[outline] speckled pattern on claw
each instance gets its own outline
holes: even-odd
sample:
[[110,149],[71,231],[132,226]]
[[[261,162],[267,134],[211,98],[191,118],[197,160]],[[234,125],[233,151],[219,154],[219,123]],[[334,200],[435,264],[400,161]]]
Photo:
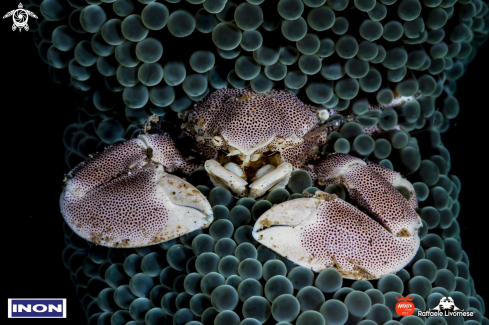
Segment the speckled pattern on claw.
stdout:
[[64,188],[60,198],[61,212],[69,226],[81,237],[97,244],[112,247],[137,247],[150,245],[166,241],[200,228],[208,227],[212,221],[212,210],[206,198],[194,186],[180,178],[165,172],[178,170],[188,174],[197,167],[183,158],[176,148],[172,139],[167,135],[142,135],[135,139],[112,146],[82,162],[67,175]]
[[418,228],[422,226],[421,221],[415,210],[417,203],[413,206],[394,187],[402,178],[396,173],[374,164],[367,165],[363,160],[344,154],[331,154],[316,167],[317,176],[321,184],[341,184],[346,188],[355,206],[333,195],[318,191],[314,197],[287,201],[273,207],[261,216],[255,223],[253,235],[257,241],[298,264],[319,271],[332,267],[338,269],[344,278],[374,279],[401,269],[414,257],[419,246]]

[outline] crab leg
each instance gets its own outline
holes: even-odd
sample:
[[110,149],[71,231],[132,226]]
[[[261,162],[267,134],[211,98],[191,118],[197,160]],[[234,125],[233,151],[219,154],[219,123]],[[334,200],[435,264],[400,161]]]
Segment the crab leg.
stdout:
[[347,155],[331,155],[317,167],[318,178],[326,182],[331,179],[338,180],[347,188],[351,196],[368,214],[361,211],[354,206],[332,195],[317,190],[315,197],[291,200],[272,207],[256,221],[253,231],[253,236],[259,242],[294,262],[319,272],[329,267],[336,267],[345,278],[362,278],[373,279],[397,271],[406,265],[416,254],[419,244],[417,230],[422,224],[413,208],[389,182],[373,171],[361,160]]
[[134,247],[145,246],[169,240],[199,228],[208,227],[212,221],[212,209],[204,196],[191,184],[176,176],[166,172],[178,170],[189,174],[196,166],[185,160],[176,148],[174,143],[168,135],[142,135],[137,138],[111,147],[91,157],[76,167],[68,174],[65,186],[60,198],[60,205],[63,216],[70,227],[83,238],[98,244],[111,247]]

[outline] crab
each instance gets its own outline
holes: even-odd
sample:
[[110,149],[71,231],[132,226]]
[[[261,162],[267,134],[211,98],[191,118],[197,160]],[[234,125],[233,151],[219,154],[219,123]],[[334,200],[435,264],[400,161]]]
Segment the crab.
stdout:
[[[204,159],[203,164],[213,184],[230,189],[236,197],[262,198],[269,191],[286,186],[293,171],[301,169],[309,173],[314,182],[321,185],[340,184],[346,188],[355,206],[333,195],[320,191],[303,198],[287,201],[272,207],[256,221],[252,234],[257,241],[298,264],[319,272],[329,267],[337,268],[345,278],[377,278],[401,269],[414,257],[419,246],[418,228],[423,226],[415,210],[417,203],[413,186],[398,173],[355,157],[343,154],[330,154],[323,160],[318,149],[327,142],[327,135],[338,128],[340,123],[323,123],[330,113],[316,110],[288,92],[273,90],[266,94],[259,94],[247,89],[220,89],[203,99],[191,109],[181,129],[194,139],[195,151]],[[161,132],[149,132],[155,125],[150,118],[143,133],[135,139],[106,148],[103,152],[92,155],[72,170],[66,177],[60,200],[61,211],[68,225],[81,237],[96,244],[112,247],[140,247],[164,242],[196,230],[209,227],[213,220],[212,208],[204,195],[186,180],[170,173],[177,172],[188,175],[202,164],[193,157],[184,157],[168,134]],[[411,192],[409,201],[394,187],[401,185]]]

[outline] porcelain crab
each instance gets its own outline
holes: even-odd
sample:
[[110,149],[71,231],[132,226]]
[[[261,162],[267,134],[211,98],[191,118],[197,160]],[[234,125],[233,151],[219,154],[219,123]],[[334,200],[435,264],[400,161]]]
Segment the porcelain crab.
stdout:
[[[204,159],[204,166],[214,185],[229,188],[238,197],[259,198],[274,188],[285,187],[292,172],[298,168],[307,171],[315,182],[323,185],[340,184],[346,188],[355,206],[319,190],[311,197],[291,200],[274,206],[256,221],[252,235],[259,242],[298,264],[320,271],[328,267],[336,267],[346,277],[376,278],[397,271],[411,260],[420,245],[417,230],[422,224],[415,210],[417,204],[413,186],[396,172],[345,154],[332,154],[321,161],[317,150],[327,142],[327,135],[338,126],[334,123],[321,124],[321,119],[327,119],[328,112],[314,110],[289,92],[273,90],[264,96],[247,89],[222,89],[216,91],[198,103],[189,113],[182,129],[195,140],[195,149]],[[80,236],[97,244],[112,247],[137,247],[160,243],[210,225],[213,220],[212,209],[204,194],[185,180],[170,173],[178,171],[188,175],[201,164],[192,157],[184,158],[169,135],[145,133],[136,138],[108,148],[90,157],[72,170],[67,176],[60,200],[61,211],[69,226]],[[404,185],[412,193],[409,202],[394,188],[398,185]],[[152,126],[148,123],[145,132]]]

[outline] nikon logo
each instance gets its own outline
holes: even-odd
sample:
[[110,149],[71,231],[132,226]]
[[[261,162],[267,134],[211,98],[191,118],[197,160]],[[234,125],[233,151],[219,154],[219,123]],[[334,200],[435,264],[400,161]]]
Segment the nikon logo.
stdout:
[[37,299],[8,299],[8,318],[66,318],[66,299],[48,299],[41,298]]

